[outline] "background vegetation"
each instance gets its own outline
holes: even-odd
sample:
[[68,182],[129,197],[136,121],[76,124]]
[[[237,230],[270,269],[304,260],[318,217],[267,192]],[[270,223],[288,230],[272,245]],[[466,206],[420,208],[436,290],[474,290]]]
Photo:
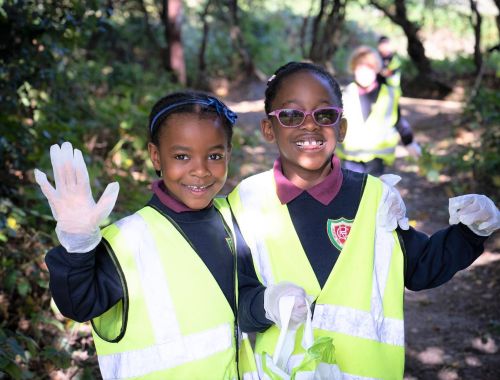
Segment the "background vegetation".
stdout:
[[[87,379],[99,377],[88,327],[62,318],[50,301],[47,271],[43,260],[45,252],[57,243],[53,230],[54,223],[47,203],[33,182],[34,167],[47,171],[50,167],[49,146],[68,140],[82,150],[88,165],[95,195],[100,194],[108,182],[118,179],[123,190],[112,217],[117,218],[140,207],[148,198],[148,186],[155,174],[146,156],[146,127],[148,113],[155,100],[172,90],[187,86],[223,94],[251,81],[263,81],[280,65],[290,60],[308,59],[327,66],[344,83],[348,78],[345,65],[350,49],[361,43],[374,45],[381,33],[392,36],[404,61],[403,89],[406,95],[439,98],[450,95],[457,84],[465,86],[463,119],[458,128],[465,128],[475,136],[471,141],[457,146],[445,155],[427,149],[419,163],[422,174],[433,180],[445,172],[460,179],[458,192],[494,190],[493,196],[499,200],[500,170],[500,96],[498,89],[500,69],[498,1],[384,1],[212,0],[161,1],[157,0],[0,0],[0,379],[70,378]],[[236,130],[236,154],[244,145],[256,143]],[[441,45],[426,43],[433,35],[440,35]],[[230,174],[238,180],[239,172],[233,168]]]

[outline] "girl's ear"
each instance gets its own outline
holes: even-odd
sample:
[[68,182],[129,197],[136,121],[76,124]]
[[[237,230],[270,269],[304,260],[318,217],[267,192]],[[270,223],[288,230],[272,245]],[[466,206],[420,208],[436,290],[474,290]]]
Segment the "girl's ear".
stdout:
[[155,170],[157,171],[161,171],[161,164],[159,148],[154,144],[150,142],[148,144],[148,150],[150,158]]
[[275,140],[275,136],[273,128],[271,121],[267,118],[265,118],[261,120],[261,132],[265,140],[271,143],[276,141]]
[[337,142],[343,142],[344,139],[347,131],[347,121],[346,119],[342,117],[339,123],[338,129],[338,133]]

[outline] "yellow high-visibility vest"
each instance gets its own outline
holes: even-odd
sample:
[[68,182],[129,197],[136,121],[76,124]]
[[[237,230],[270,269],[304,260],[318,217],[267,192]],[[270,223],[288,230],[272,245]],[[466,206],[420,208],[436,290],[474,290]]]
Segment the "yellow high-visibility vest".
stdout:
[[[106,228],[103,232],[104,242],[110,246],[109,251],[120,275],[125,297],[104,314],[92,320],[93,334],[103,379],[238,379],[236,347],[238,337],[234,313],[217,282],[175,222],[151,207],[146,207]],[[232,229],[231,215],[225,200],[218,200],[214,203],[223,216],[229,233]],[[241,378],[252,378],[251,368],[251,362],[255,363],[252,356],[240,357]],[[249,343],[239,336],[243,353],[248,354]]]
[[372,106],[371,112],[366,121],[364,120],[356,83],[352,83],[346,87],[343,94],[344,114],[347,120],[347,132],[344,140],[338,147],[337,151],[340,158],[351,161],[362,162],[368,162],[376,158],[381,158],[387,165],[391,165],[395,159],[395,149],[399,141],[399,135],[395,127],[398,117],[399,90],[393,87],[382,84],[376,101]]
[[[383,230],[377,222],[377,212],[389,189],[378,179],[368,175],[363,195],[354,221],[339,257],[323,288],[319,284],[294,228],[287,206],[281,204],[276,194],[276,186],[272,170],[243,180],[228,197],[229,202],[245,239],[251,250],[256,273],[262,283],[267,286],[284,281],[288,281],[303,287],[308,295],[312,295],[316,301],[313,318],[314,338],[325,336],[333,338],[337,364],[345,379],[402,379],[404,368],[404,332],[403,309],[404,281],[404,258],[396,232]],[[261,358],[263,353],[273,354],[279,333],[277,326],[273,326],[264,332],[257,335],[255,350],[258,368],[262,368]],[[301,343],[303,327],[297,333],[295,348],[288,364],[291,369],[302,361],[304,353]]]
[[391,70],[393,73],[389,76],[385,78],[386,82],[388,85],[396,88],[400,91],[401,78],[401,74],[400,70],[401,66],[401,61],[397,55],[394,55],[389,63],[387,69]]

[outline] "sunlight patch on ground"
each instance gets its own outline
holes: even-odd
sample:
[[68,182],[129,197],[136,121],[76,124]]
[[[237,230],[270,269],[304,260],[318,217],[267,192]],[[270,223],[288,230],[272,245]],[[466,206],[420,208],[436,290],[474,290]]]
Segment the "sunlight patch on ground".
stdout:
[[251,101],[233,102],[227,102],[227,104],[234,112],[239,113],[262,112],[264,112],[264,99],[260,99]]
[[500,261],[500,252],[496,252],[487,250],[485,250],[483,254],[477,259],[474,262],[471,266],[471,267],[488,265],[494,262],[499,261]]
[[490,354],[496,354],[499,350],[499,348],[495,341],[491,336],[487,335],[488,336],[474,338],[471,342],[472,347],[479,351],[483,353]]
[[417,359],[424,364],[431,365],[439,365],[444,363],[444,359],[445,353],[443,349],[439,347],[428,347],[423,351],[418,353],[417,355]]
[[438,375],[438,379],[441,380],[456,380],[460,379],[460,378],[456,370],[450,369],[443,369],[439,371]]
[[465,361],[468,366],[473,367],[478,367],[482,366],[482,364],[479,358],[475,356],[469,355],[465,357]]

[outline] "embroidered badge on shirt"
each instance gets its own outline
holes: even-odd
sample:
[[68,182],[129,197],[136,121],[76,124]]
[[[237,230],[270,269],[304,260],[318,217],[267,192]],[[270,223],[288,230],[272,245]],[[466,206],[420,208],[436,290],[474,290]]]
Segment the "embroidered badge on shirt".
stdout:
[[336,220],[328,219],[327,224],[327,232],[331,242],[340,252],[342,250],[349,234],[353,221],[342,217]]

